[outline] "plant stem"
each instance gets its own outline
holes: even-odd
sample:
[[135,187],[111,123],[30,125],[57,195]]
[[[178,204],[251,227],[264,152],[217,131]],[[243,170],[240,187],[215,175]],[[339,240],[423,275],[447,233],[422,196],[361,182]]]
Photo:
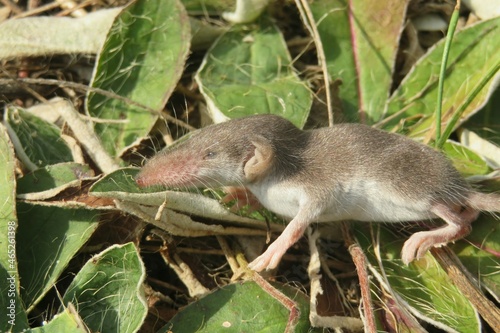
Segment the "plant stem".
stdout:
[[443,90],[448,58],[453,37],[457,24],[459,16],[459,12],[460,8],[461,0],[458,0],[451,18],[445,43],[441,65],[438,86],[437,104],[436,117],[436,147],[441,149],[442,145],[438,144],[439,142],[443,142],[441,135],[442,102]]
[[448,123],[440,140],[436,140],[436,146],[440,148],[442,147],[453,130],[456,124],[460,118],[463,113],[481,91],[484,87],[497,73],[500,69],[500,59],[491,70],[484,76],[474,88],[467,97],[463,104],[460,105]]

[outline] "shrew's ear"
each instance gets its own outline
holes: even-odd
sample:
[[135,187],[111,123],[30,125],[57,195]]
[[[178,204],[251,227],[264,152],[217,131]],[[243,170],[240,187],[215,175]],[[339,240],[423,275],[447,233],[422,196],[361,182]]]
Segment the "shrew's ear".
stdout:
[[245,177],[247,181],[252,182],[257,180],[265,176],[271,168],[274,156],[274,151],[272,146],[270,142],[265,138],[259,135],[252,138],[251,143],[254,147],[253,151],[250,155],[248,161],[245,163],[244,170]]

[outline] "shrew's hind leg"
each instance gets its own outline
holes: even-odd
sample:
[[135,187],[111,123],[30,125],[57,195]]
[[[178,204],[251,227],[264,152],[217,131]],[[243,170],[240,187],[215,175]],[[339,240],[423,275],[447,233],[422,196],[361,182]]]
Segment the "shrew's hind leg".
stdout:
[[444,220],[448,224],[440,228],[428,231],[417,232],[410,237],[405,243],[402,250],[402,260],[407,265],[415,259],[419,259],[432,247],[439,247],[462,238],[469,234],[471,230],[471,223],[478,218],[479,212],[469,207],[465,207],[458,205],[447,205],[443,203],[437,203],[431,208],[431,212]]

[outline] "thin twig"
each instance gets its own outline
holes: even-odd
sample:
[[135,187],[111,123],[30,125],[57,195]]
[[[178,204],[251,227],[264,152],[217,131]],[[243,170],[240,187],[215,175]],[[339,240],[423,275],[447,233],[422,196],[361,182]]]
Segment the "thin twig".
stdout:
[[120,100],[130,105],[136,106],[161,117],[173,123],[190,131],[196,130],[195,128],[176,118],[142,104],[134,101],[126,97],[124,97],[112,92],[78,83],[53,79],[15,78],[9,79],[0,79],[0,86],[11,84],[19,84],[23,83],[30,84],[49,85],[53,86],[66,87],[86,92],[88,91],[102,95],[111,98]]
[[14,13],[18,14],[23,12],[23,9],[21,8],[17,5],[11,1],[7,0],[0,0],[3,5],[11,9]]
[[12,19],[17,19],[32,16],[38,15],[47,11],[53,10],[54,9],[59,7],[61,6],[57,2],[53,2],[48,4],[26,11],[18,14],[11,18]]
[[63,10],[57,14],[55,16],[62,17],[70,15],[76,18],[81,17],[87,15],[87,11],[83,8],[93,5],[95,5],[95,1],[91,0],[88,0],[81,3],[77,3],[68,1],[62,1],[58,0],[58,1],[60,5]]
[[216,237],[230,267],[233,272],[237,272],[240,268],[240,265],[239,265],[237,260],[236,259],[233,251],[227,242],[225,237],[217,235]]
[[295,328],[300,316],[300,311],[297,303],[273,286],[258,273],[254,272],[252,279],[265,291],[272,297],[283,305],[287,309],[289,310],[289,316],[286,327],[284,333],[291,333],[295,332]]
[[308,1],[304,0],[296,0],[296,5],[299,10],[304,23],[313,38],[317,51],[318,62],[322,69],[324,79],[325,87],[327,110],[328,110],[329,126],[333,126],[334,122],[332,104],[332,100],[330,86],[330,79],[324,50],[322,42],[320,36],[319,32],[315,23],[314,17],[310,9]]
[[470,275],[467,270],[453,252],[447,247],[440,248],[433,248],[431,251],[434,256],[443,269],[447,272],[448,276],[453,282],[453,283],[460,291],[471,303],[488,324],[491,326],[494,332],[500,332],[500,309],[488,299],[484,295],[479,288],[476,283],[473,283],[474,279]]
[[363,301],[363,306],[365,322],[365,332],[369,333],[373,333],[377,332],[377,327],[375,321],[375,316],[373,310],[373,306],[370,289],[370,283],[367,269],[367,260],[361,248],[352,235],[348,226],[346,223],[342,223],[342,230],[345,241],[352,258],[355,265],[359,280],[362,299]]

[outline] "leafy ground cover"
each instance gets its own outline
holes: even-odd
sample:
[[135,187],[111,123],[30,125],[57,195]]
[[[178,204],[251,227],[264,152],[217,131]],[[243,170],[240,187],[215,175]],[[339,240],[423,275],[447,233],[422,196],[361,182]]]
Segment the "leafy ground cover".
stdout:
[[[500,127],[498,76],[500,65],[500,12],[479,9],[469,2],[459,10],[458,26],[449,51],[445,51],[445,34],[456,4],[438,1],[363,0],[279,1],[249,1],[229,14],[236,4],[224,0],[140,1],[96,5],[86,1],[69,10],[51,2],[32,9],[29,4],[6,1],[0,11],[0,91],[3,121],[0,127],[0,280],[0,307],[8,310],[0,318],[0,331],[69,332],[235,332],[326,331],[341,328],[353,331],[458,332],[500,331],[499,222],[492,216],[482,215],[467,238],[405,267],[400,258],[401,246],[410,233],[428,226],[345,223],[317,225],[288,252],[278,270],[267,275],[272,284],[244,270],[248,261],[265,248],[266,236],[276,237],[285,222],[268,211],[233,210],[219,202],[222,193],[218,189],[183,192],[159,188],[139,189],[133,180],[143,160],[185,134],[206,124],[258,113],[277,113],[305,130],[338,122],[361,122],[389,131],[402,133],[427,144],[438,145],[461,173],[486,191],[499,191]],[[440,78],[444,80],[441,119],[436,120]],[[443,76],[440,72],[443,52],[449,56]]]

